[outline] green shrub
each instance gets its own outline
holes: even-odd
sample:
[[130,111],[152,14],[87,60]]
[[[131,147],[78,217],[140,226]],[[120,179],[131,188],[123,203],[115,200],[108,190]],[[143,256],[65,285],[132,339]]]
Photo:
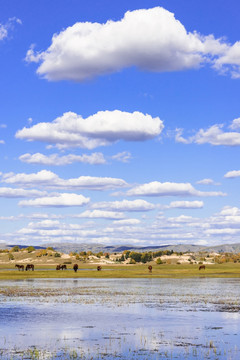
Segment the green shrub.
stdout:
[[131,259],[135,260],[135,262],[141,262],[142,253],[132,252],[131,252],[129,256]]
[[11,251],[14,252],[19,252],[20,249],[19,246],[14,246]]
[[25,249],[29,252],[28,253],[34,252],[32,251],[35,251],[35,248],[32,246],[30,246]]
[[9,253],[8,256],[9,256],[9,260],[14,260],[14,257],[12,253]]
[[144,263],[151,261],[152,261],[152,253],[150,252],[146,253],[143,253],[141,256],[141,261]]

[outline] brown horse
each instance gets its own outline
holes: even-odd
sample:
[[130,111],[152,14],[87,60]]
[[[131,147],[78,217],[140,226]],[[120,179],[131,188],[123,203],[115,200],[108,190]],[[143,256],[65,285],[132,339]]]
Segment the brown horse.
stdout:
[[73,267],[73,269],[76,273],[78,269],[78,264],[74,264]]
[[150,264],[148,267],[149,272],[152,273],[152,266]]
[[60,265],[57,265],[56,268],[56,270],[60,270]]
[[24,265],[21,265],[17,264],[16,263],[15,268],[18,268],[19,272],[20,270],[24,271]]
[[199,268],[199,270],[205,270],[206,266],[205,268],[205,265],[200,265]]
[[67,266],[64,264],[62,265],[60,265],[60,269],[63,270],[67,270]]
[[31,269],[32,269],[33,272],[34,270],[34,265],[32,264],[27,264],[25,270],[27,271]]
[[102,267],[101,266],[97,266],[97,271],[101,271]]

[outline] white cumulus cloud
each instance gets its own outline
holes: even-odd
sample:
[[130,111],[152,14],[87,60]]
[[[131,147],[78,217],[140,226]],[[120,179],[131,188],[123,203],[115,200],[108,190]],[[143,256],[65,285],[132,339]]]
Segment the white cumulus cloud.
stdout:
[[240,144],[240,133],[236,132],[226,132],[222,131],[223,125],[218,125],[216,124],[207,129],[208,130],[200,129],[198,132],[193,138],[193,141],[198,144],[203,144],[208,143],[212,145],[214,145],[239,146]]
[[190,183],[177,183],[167,182],[163,183],[156,181],[137,186],[127,191],[127,195],[132,196],[222,196],[227,195],[221,192],[204,192],[196,190]]
[[[201,129],[197,131],[195,135],[185,138],[182,136],[183,130],[178,128],[175,137],[176,142],[187,144],[194,143],[199,144],[210,144],[216,146],[224,145],[227,146],[240,146],[240,132],[236,131],[224,131],[224,124],[215,124],[206,129]],[[240,129],[240,119],[234,119],[231,123],[229,127],[230,129],[235,130]]]
[[24,200],[19,202],[19,206],[44,207],[66,207],[81,206],[85,205],[89,203],[90,199],[85,197],[82,195],[73,194],[69,193],[62,193],[56,196],[49,196],[28,200]]
[[230,129],[235,130],[240,128],[240,118],[235,118],[237,119],[234,119],[229,127]]
[[110,211],[100,210],[86,210],[86,211],[78,215],[79,218],[93,218],[98,219],[96,218],[103,219],[121,219],[125,217],[123,213]]
[[[79,81],[105,74],[115,72],[128,67],[135,66],[143,70],[160,72],[167,71],[175,71],[196,68],[207,61],[212,62],[216,56],[223,56],[230,48],[227,44],[211,35],[207,36],[201,35],[196,32],[187,32],[184,26],[179,20],[175,19],[174,14],[161,7],[156,7],[151,9],[142,9],[126,12],[123,18],[119,21],[108,21],[104,24],[87,22],[83,23],[79,22],[63,30],[58,34],[53,35],[52,42],[48,49],[42,52],[35,52],[32,46],[28,51],[25,59],[29,62],[40,62],[37,73],[47,79],[55,81],[64,79],[68,80]],[[222,63],[218,63],[218,69],[224,64],[222,57]]]
[[233,178],[240,177],[240,170],[233,170],[228,172],[223,176],[226,178]]
[[138,219],[125,219],[121,220],[118,220],[113,222],[115,226],[116,225],[126,226],[137,225],[141,223],[142,222]]
[[148,211],[152,210],[156,208],[156,205],[153,204],[141,199],[131,201],[129,200],[116,201],[110,202],[102,202],[96,203],[91,206],[93,208],[110,210],[119,211]]
[[47,170],[43,170],[36,173],[29,173],[31,174],[21,173],[17,174],[11,173],[2,174],[1,182],[20,185],[27,187],[40,186],[51,188],[58,188],[72,190],[83,189],[100,190],[104,190],[127,186],[127,184],[124,180],[116,178],[102,177],[81,176],[77,178],[63,179],[56,174]]
[[16,133],[16,138],[23,139],[30,141],[39,141],[52,144],[60,148],[77,147],[91,149],[101,146],[109,145],[119,140],[132,141],[143,141],[155,138],[162,132],[164,126],[162,121],[159,117],[153,118],[149,115],[136,111],[132,113],[117,110],[113,111],[100,111],[93,115],[83,120],[82,116],[72,112],[65,113],[60,117],[51,122],[46,122],[40,123],[28,128],[25,127]]
[[174,201],[169,204],[168,208],[173,209],[171,208],[188,209],[194,209],[203,208],[204,203],[202,202],[204,201]]
[[9,198],[19,198],[34,197],[45,196],[46,194],[47,193],[42,191],[36,190],[30,190],[20,189],[5,187],[0,187],[0,197]]
[[32,164],[39,164],[44,165],[59,166],[71,164],[77,162],[83,163],[87,163],[93,165],[104,164],[107,162],[106,161],[103,154],[101,153],[93,153],[89,155],[86,154],[78,155],[71,154],[63,156],[59,156],[58,154],[45,155],[40,153],[31,154],[27,153],[22,155],[19,158],[20,161]]
[[223,54],[223,55],[219,57],[216,61],[214,65],[214,67],[224,73],[229,72],[230,72],[233,78],[240,78],[240,42],[238,41],[230,47],[229,46]]
[[196,182],[197,184],[206,185],[219,185],[221,184],[217,183],[211,179],[210,178],[207,178],[200,180]]

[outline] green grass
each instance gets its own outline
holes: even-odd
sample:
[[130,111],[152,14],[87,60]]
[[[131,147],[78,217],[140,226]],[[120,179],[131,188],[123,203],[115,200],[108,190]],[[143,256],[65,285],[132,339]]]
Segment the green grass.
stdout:
[[[72,270],[72,266],[68,265],[69,271],[56,271],[54,266],[41,266],[35,265],[36,271],[21,271],[15,270],[14,266],[10,264],[7,266],[0,265],[0,280],[39,278],[175,278],[198,277],[240,277],[240,263],[226,263],[220,264],[206,265],[206,270],[198,270],[199,266],[186,264],[187,265],[153,265],[153,269],[152,273],[149,273],[147,264],[143,265],[106,265],[102,266],[102,271],[96,271],[96,265],[81,264],[77,273]],[[94,269],[92,270],[85,270],[81,271],[81,269]],[[51,268],[51,270],[43,270]]]

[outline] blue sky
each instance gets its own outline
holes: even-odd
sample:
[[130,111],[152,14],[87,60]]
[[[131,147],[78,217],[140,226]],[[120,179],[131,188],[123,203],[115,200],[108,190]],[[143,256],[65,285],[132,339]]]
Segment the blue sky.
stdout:
[[147,0],[113,2],[108,0],[81,2],[76,0],[62,1],[0,1],[0,52],[1,79],[0,86],[0,139],[1,159],[0,178],[1,224],[0,241],[9,243],[42,244],[56,241],[86,243],[155,245],[184,243],[210,245],[239,242],[240,222],[239,184],[240,180],[239,148],[240,144],[240,112],[239,99],[240,77],[240,27],[238,17],[240,6],[237,1],[155,1]]

